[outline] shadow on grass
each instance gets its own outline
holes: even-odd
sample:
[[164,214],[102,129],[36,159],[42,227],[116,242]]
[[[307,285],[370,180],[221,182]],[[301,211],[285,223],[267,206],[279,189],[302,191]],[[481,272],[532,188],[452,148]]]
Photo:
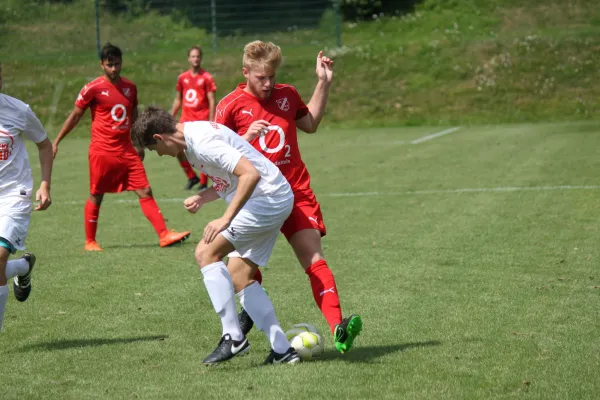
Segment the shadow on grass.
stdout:
[[406,351],[411,349],[441,345],[441,342],[436,340],[425,341],[408,343],[391,345],[373,346],[368,346],[364,347],[359,345],[346,354],[342,354],[333,349],[326,350],[320,360],[326,360],[339,359],[348,362],[369,362],[386,355],[398,352]]
[[44,350],[54,351],[55,350],[63,350],[75,348],[89,347],[93,347],[105,345],[124,344],[147,341],[163,341],[169,337],[166,335],[155,335],[151,336],[145,336],[125,338],[103,339],[104,338],[88,339],[64,339],[37,343],[21,347],[18,351],[22,352]]

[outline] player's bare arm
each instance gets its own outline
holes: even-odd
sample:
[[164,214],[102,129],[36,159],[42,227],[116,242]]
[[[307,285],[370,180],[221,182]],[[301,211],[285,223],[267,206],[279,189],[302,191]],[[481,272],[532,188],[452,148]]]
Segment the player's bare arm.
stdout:
[[54,154],[53,153],[53,146],[49,139],[47,138],[36,144],[38,149],[41,169],[41,183],[39,188],[36,193],[36,201],[39,201],[34,211],[42,211],[47,209],[51,205],[50,188]]
[[309,113],[305,116],[295,121],[298,128],[307,133],[312,133],[316,132],[324,114],[329,92],[329,88],[333,79],[333,69],[334,61],[329,58],[324,56],[322,51],[320,51],[317,57],[316,66],[316,73],[318,78],[318,82],[310,101],[307,106],[309,109]]
[[211,187],[195,195],[191,196],[184,200],[184,206],[188,212],[193,213],[198,212],[201,207],[205,204],[216,200],[220,198],[220,197],[214,187]]
[[249,160],[242,156],[238,162],[233,172],[238,179],[238,184],[237,189],[223,216],[208,223],[204,230],[203,240],[208,244],[212,242],[219,233],[228,228],[233,219],[246,203],[251,196],[261,178],[258,171]]
[[252,122],[247,131],[242,137],[249,142],[260,136],[265,134],[268,132],[267,129],[270,124],[267,120],[257,120]]
[[182,100],[182,92],[178,91],[174,99],[171,109],[171,115],[173,115],[175,117],[181,108]]
[[74,106],[73,110],[67,118],[62,127],[58,135],[53,142],[52,147],[53,158],[55,158],[58,151],[58,146],[61,141],[77,126],[81,118],[84,114],[85,110],[78,107]]
[[208,92],[207,94],[207,98],[209,105],[209,121],[214,121],[216,107],[215,92]]

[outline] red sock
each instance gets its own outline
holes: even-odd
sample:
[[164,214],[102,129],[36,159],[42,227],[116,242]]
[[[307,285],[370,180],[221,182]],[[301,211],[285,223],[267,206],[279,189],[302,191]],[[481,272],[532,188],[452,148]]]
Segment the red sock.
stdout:
[[342,316],[340,303],[334,277],[325,260],[321,260],[312,264],[305,272],[309,277],[315,301],[317,305],[320,309],[331,328],[333,333],[336,325],[342,322]]
[[207,185],[208,179],[207,180],[207,175],[203,173],[200,173],[200,184],[203,185]]
[[188,179],[192,179],[197,176],[196,175],[196,174],[190,163],[186,160],[187,161],[180,162],[180,165],[184,171],[184,172],[188,178]]
[[95,205],[88,199],[85,204],[84,211],[84,221],[86,238],[86,242],[96,240],[96,234],[99,215],[100,207]]
[[256,272],[254,276],[254,280],[255,280],[260,284],[262,285],[262,275],[261,271],[257,268]]
[[142,211],[146,217],[150,222],[159,236],[160,237],[162,233],[167,231],[167,228],[164,219],[160,210],[158,206],[153,197],[146,197],[139,200]]

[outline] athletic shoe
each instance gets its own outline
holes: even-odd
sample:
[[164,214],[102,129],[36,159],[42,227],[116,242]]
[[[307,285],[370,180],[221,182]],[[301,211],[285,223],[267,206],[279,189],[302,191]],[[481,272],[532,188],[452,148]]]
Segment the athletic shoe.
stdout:
[[200,182],[200,180],[198,176],[195,176],[195,177],[188,179],[188,181],[184,188],[184,190],[190,190],[196,185]]
[[203,365],[214,365],[231,359],[236,356],[244,355],[250,348],[250,344],[245,336],[242,340],[234,341],[229,334],[225,334],[220,340],[219,344],[213,352],[202,361]]
[[238,314],[238,318],[241,330],[245,337],[250,332],[253,327],[254,323],[253,321],[245,309],[242,308],[241,312]]
[[359,335],[362,329],[362,320],[360,316],[355,314],[347,318],[343,319],[343,321],[335,327],[334,340],[336,349],[342,353],[349,351],[352,347],[354,339]]
[[23,302],[27,299],[31,291],[31,273],[36,261],[35,255],[31,253],[24,253],[22,257],[24,259],[28,262],[29,266],[29,270],[25,275],[21,276],[15,276],[13,284],[13,291],[15,296],[18,301]]
[[86,241],[84,248],[85,251],[96,251],[100,252],[103,251],[103,250],[96,241]]
[[206,190],[208,188],[207,184],[203,184],[199,186],[198,189],[200,191]]
[[280,354],[271,349],[269,356],[265,360],[264,364],[294,364],[300,362],[301,360],[294,348],[290,347],[284,354]]
[[190,235],[190,231],[181,232],[177,232],[173,230],[165,232],[160,236],[160,241],[159,243],[160,247],[168,247],[181,242],[185,241]]

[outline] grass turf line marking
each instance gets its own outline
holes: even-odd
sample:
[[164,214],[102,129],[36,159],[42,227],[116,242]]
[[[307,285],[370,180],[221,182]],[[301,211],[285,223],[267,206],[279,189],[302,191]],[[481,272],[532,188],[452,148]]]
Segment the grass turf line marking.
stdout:
[[418,144],[441,136],[455,132],[461,128],[459,127],[453,127],[439,132],[421,137],[411,141],[411,144]]
[[[437,194],[485,193],[542,191],[579,190],[600,190],[600,185],[582,185],[578,186],[570,185],[560,185],[558,186],[542,186],[522,187],[514,186],[487,188],[469,188],[447,189],[431,189],[397,192],[357,192],[335,193],[327,193],[318,195],[318,197],[374,197],[399,196]],[[85,204],[86,200],[63,201],[54,202],[53,204],[64,205],[81,205]],[[155,199],[158,203],[163,202],[182,202],[186,199],[185,198],[159,198]],[[140,201],[137,199],[120,199],[110,203],[125,204],[134,204]]]

